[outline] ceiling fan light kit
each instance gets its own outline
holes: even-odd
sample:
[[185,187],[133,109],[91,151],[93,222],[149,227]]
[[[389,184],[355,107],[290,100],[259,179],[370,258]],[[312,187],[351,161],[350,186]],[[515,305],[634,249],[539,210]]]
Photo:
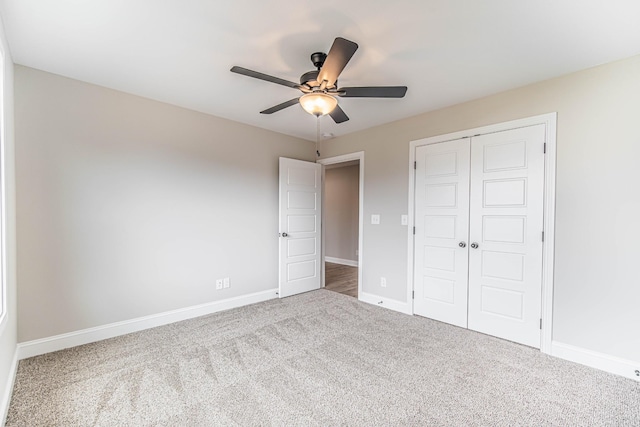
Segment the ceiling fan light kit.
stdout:
[[314,93],[309,93],[302,96],[299,99],[300,104],[305,111],[315,116],[322,116],[328,114],[334,110],[338,103],[337,98],[322,92],[316,92]]
[[336,96],[345,97],[374,98],[403,98],[407,90],[406,86],[351,87],[345,88],[338,88],[338,77],[358,48],[357,43],[338,37],[334,42],[328,54],[321,52],[314,52],[311,56],[311,61],[318,70],[308,71],[302,75],[299,84],[241,67],[237,66],[232,67],[230,71],[236,73],[300,90],[304,95],[259,112],[263,114],[271,114],[295,104],[299,103],[305,111],[317,117],[329,114],[336,123],[341,123],[350,119],[340,107]]

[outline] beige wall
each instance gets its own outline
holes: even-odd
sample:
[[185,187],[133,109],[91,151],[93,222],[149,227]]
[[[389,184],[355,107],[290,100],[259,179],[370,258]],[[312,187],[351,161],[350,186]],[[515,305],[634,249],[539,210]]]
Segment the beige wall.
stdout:
[[[638,268],[640,257],[640,170],[637,163],[640,157],[640,55],[628,59],[421,115],[345,136],[324,143],[321,152],[327,157],[365,150],[365,189],[364,218],[374,213],[381,213],[381,226],[371,226],[366,220],[364,227],[363,291],[401,301],[406,300],[407,274],[407,230],[397,219],[408,210],[409,141],[550,112],[558,112],[557,143],[557,180],[555,286],[553,340],[640,362],[640,339],[636,328],[640,323],[640,292]],[[379,276],[387,277],[387,288],[379,287]]]
[[[15,67],[17,149],[16,153],[18,234],[18,288],[19,342],[26,341],[166,311],[277,288],[278,282],[278,156],[314,160],[314,144],[306,141],[20,66]],[[230,289],[215,290],[215,279],[230,276]]]
[[325,192],[324,222],[325,228],[325,256],[357,262],[358,258],[356,252],[358,248],[359,206],[359,165],[352,165],[343,167],[327,168],[325,172],[324,188]]
[[4,30],[0,21],[0,41],[4,55],[4,103],[2,107],[4,131],[4,157],[2,166],[3,170],[5,197],[5,250],[6,271],[5,272],[7,304],[7,315],[0,325],[0,425],[4,422],[5,409],[2,404],[8,404],[10,390],[5,389],[12,383],[12,373],[11,369],[17,343],[16,270],[16,244],[15,191],[14,137],[13,100],[13,63],[5,39]]

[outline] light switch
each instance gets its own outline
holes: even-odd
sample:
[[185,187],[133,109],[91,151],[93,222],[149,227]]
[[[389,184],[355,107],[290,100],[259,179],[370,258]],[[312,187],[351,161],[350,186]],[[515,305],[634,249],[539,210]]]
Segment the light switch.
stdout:
[[371,217],[371,224],[378,225],[380,224],[380,215],[378,214],[372,214]]
[[408,215],[401,215],[401,225],[406,225],[404,226],[408,225]]

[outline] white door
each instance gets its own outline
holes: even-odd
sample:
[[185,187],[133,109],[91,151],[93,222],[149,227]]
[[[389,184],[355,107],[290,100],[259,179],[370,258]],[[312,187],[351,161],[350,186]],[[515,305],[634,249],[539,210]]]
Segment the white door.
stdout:
[[320,232],[321,220],[321,164],[285,158],[280,158],[279,165],[279,271],[279,297],[284,297],[321,288],[321,236]]
[[542,252],[545,124],[473,137],[471,141],[471,173],[469,275],[469,309],[468,328],[534,347],[540,348],[541,289],[542,281]]
[[470,147],[469,138],[416,147],[415,215],[415,230],[414,313],[463,327],[467,327],[468,237],[469,211],[469,163]]

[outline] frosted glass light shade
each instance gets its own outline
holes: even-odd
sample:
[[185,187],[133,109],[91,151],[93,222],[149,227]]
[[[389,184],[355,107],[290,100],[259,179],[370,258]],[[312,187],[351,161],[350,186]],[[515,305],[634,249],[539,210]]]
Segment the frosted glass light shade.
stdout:
[[337,106],[338,102],[336,98],[330,95],[319,92],[317,93],[312,93],[306,94],[300,97],[299,101],[303,109],[310,114],[317,116],[325,115],[331,112]]

